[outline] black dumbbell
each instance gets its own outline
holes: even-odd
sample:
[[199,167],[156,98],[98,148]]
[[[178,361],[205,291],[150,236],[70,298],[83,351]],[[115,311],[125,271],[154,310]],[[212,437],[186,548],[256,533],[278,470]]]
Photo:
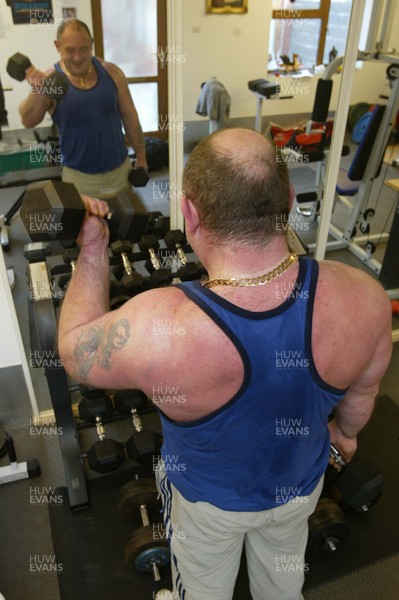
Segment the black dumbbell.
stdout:
[[150,274],[151,282],[155,285],[166,285],[172,282],[173,278],[173,275],[170,270],[162,268],[159,260],[156,254],[155,250],[159,249],[159,243],[155,235],[150,234],[144,236],[140,239],[138,244],[141,251],[148,251],[151,260],[145,262],[145,267]]
[[79,403],[78,406],[78,411],[80,419],[85,422],[97,423],[96,422],[97,417],[100,417],[102,420],[111,416],[112,416],[114,409],[111,398],[101,390],[88,388],[85,390],[85,395]]
[[[54,99],[61,100],[68,90],[69,85],[67,77],[62,73],[56,70],[45,77],[32,88],[40,90],[40,93],[48,96]],[[8,74],[13,78],[21,82],[26,78],[25,71],[31,66],[31,62],[28,57],[20,53],[16,53],[8,59],[6,70]]]
[[162,239],[170,229],[170,219],[168,216],[164,216],[160,211],[153,211],[149,213],[149,217],[146,231],[145,234],[154,234],[158,239]]
[[129,174],[128,178],[131,184],[135,187],[145,187],[150,179],[148,173],[144,167],[133,168]]
[[118,281],[110,281],[110,302],[109,307],[111,311],[120,308],[123,304],[131,299],[131,296],[121,283]]
[[318,556],[334,552],[345,540],[351,531],[351,527],[339,506],[330,498],[323,497],[319,499],[314,512],[310,516],[308,520],[309,533],[306,550],[306,554],[310,556]]
[[189,281],[198,279],[199,275],[199,270],[198,265],[194,262],[189,262],[182,246],[187,243],[184,233],[180,230],[169,230],[165,236],[164,239],[166,246],[171,249],[176,251],[178,259],[181,265],[175,274],[181,281]]
[[155,234],[158,239],[162,239],[167,233],[170,229],[170,217],[166,216],[162,216],[157,219],[156,220],[153,225],[153,233]]
[[99,440],[87,451],[87,457],[90,468],[95,471],[104,474],[116,470],[125,462],[125,455],[123,445],[119,442],[113,439],[106,437],[105,430],[100,417],[96,417],[95,423]]
[[112,272],[116,278],[121,280],[122,286],[132,294],[140,292],[143,284],[143,279],[141,275],[135,271],[131,263],[128,258],[127,254],[132,252],[132,243],[128,240],[117,240],[111,244],[111,249],[114,254],[120,256],[123,263],[112,268]]
[[[100,398],[106,395],[106,390],[93,387],[83,384],[79,384],[78,389],[82,396],[90,400]],[[108,402],[108,396],[105,400],[106,405],[108,408],[107,410],[111,409],[111,415],[112,413],[112,405],[110,406]],[[104,416],[109,416],[108,414]]]
[[127,441],[125,445],[128,456],[133,461],[140,463],[144,463],[149,461],[153,461],[154,457],[158,455],[161,447],[161,438],[157,433],[149,429],[145,429],[139,416],[136,408],[132,408],[130,412],[132,416],[132,420],[135,432]]
[[346,463],[342,456],[332,444],[330,447],[330,456],[334,461],[342,466],[341,471],[337,472],[336,469],[330,469],[330,473],[333,473],[328,484],[327,491],[338,503],[341,508],[350,512],[363,513],[368,511],[371,506],[373,506],[380,497],[383,489],[383,475],[371,461],[364,457],[354,457],[350,462]]
[[[95,471],[101,473],[106,473],[118,469],[125,460],[125,455],[123,445],[115,440],[106,437],[105,431],[102,420],[109,417],[113,414],[113,406],[111,398],[105,394],[90,398],[86,397],[79,402],[78,409],[79,416],[82,421],[96,424],[97,433],[99,440],[87,451],[87,457],[90,468]],[[95,390],[88,390],[88,394],[92,395],[90,392]]]
[[68,273],[60,275],[58,279],[58,285],[62,290],[66,290],[69,284],[72,274],[76,267],[76,263],[78,256],[79,252],[78,248],[74,247],[67,250],[63,253],[63,259],[65,264],[70,264],[72,273]]
[[140,410],[148,407],[148,400],[146,395],[142,391],[137,389],[131,390],[123,390],[119,391],[114,394],[113,399],[115,409],[119,414],[126,415],[130,415],[133,409]]
[[[75,186],[71,183],[48,180],[29,184],[24,195],[20,211],[21,219],[32,241],[71,240],[76,240],[86,214],[86,209]],[[130,190],[122,189],[114,196],[107,198],[110,208],[110,214],[107,221],[110,231],[110,242],[119,239],[128,239],[136,242],[142,235],[146,227],[148,219],[148,214],[139,197]]]
[[[129,567],[141,572],[151,572],[155,581],[160,581],[160,568],[167,565],[170,560],[170,555],[166,533],[160,521],[160,513],[161,507],[158,497],[158,493],[154,479],[146,478],[129,482],[120,489],[117,508],[118,516],[124,525],[130,528],[138,517],[143,525],[134,532],[124,549],[125,559]],[[157,525],[154,527],[154,520]]]
[[106,395],[106,390],[93,387],[82,384],[73,384],[68,386],[69,392],[78,392],[85,398],[92,399],[100,397]]

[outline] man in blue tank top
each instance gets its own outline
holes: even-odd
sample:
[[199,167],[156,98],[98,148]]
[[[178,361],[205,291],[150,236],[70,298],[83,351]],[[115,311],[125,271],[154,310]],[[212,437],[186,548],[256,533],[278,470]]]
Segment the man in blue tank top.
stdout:
[[[191,282],[139,294],[116,311],[109,313],[108,296],[109,268],[107,253],[108,230],[105,222],[93,216],[86,220],[79,235],[80,256],[63,304],[59,329],[59,349],[65,368],[74,379],[101,388],[141,388],[159,408],[164,438],[162,457],[156,475],[164,506],[164,521],[170,544],[175,597],[188,600],[231,600],[243,546],[246,552],[252,599],[257,600],[299,600],[304,579],[308,518],[317,503],[329,457],[330,439],[348,461],[356,450],[356,435],[369,419],[380,382],[391,357],[391,319],[389,299],[382,287],[365,273],[339,263],[298,258],[289,251],[286,234],[287,216],[293,195],[286,166],[275,148],[259,134],[246,129],[219,130],[198,143],[184,169],[182,207],[188,240],[209,273],[207,282]],[[107,204],[86,198],[87,211],[105,216]]]
[[48,111],[59,130],[63,169],[61,179],[75,184],[80,193],[101,197],[123,187],[131,187],[128,178],[131,167],[122,129],[123,124],[129,143],[134,147],[137,159],[135,166],[147,168],[144,139],[137,112],[130,94],[125,76],[117,66],[92,56],[93,39],[86,25],[77,19],[72,19],[64,22],[58,29],[55,44],[60,56],[60,61],[54,67],[68,78],[68,90],[64,97],[58,101],[47,95],[43,83],[45,74],[32,65],[26,71],[26,79],[37,93],[31,93],[20,105],[20,113],[24,127],[34,127],[40,123]]

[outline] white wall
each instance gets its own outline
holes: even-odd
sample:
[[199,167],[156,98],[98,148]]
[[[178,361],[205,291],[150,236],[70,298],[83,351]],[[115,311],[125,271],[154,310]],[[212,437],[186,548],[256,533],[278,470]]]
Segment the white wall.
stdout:
[[268,60],[268,35],[271,11],[271,0],[250,0],[248,14],[205,14],[205,0],[184,0],[183,5],[183,52],[186,58],[183,75],[184,95],[184,120],[203,120],[204,118],[194,113],[199,94],[201,83],[215,76],[224,84],[232,99],[231,117],[243,117],[254,114],[255,100],[247,87],[247,81],[266,76],[266,68]]
[[[10,78],[6,71],[7,59],[16,52],[27,55],[33,64],[44,71],[52,67],[59,57],[53,43],[56,36],[56,31],[62,17],[62,6],[75,6],[77,10],[77,17],[86,23],[92,31],[91,0],[53,0],[54,24],[37,24],[13,25],[11,7],[7,6],[5,1],[0,1],[0,55],[2,59],[0,63],[0,76],[3,87],[13,87],[13,92],[5,92],[5,100],[8,113],[9,129],[18,129],[22,128],[18,110],[19,103],[27,96],[29,89],[27,82],[20,82]],[[47,116],[42,124],[47,126],[52,124],[51,118]]]

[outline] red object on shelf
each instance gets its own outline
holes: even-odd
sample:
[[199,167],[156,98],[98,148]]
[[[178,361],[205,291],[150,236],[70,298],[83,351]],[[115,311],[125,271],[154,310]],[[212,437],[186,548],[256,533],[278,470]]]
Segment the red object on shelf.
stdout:
[[399,301],[397,300],[393,300],[391,301],[392,309],[392,314],[398,314],[399,316]]

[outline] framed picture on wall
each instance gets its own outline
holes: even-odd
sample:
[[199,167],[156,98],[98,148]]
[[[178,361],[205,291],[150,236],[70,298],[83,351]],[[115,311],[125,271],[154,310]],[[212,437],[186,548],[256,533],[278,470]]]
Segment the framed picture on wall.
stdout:
[[62,7],[62,18],[65,20],[72,18],[77,18],[77,14],[76,7]]
[[206,0],[206,13],[211,14],[224,14],[228,13],[232,14],[247,13],[248,11],[248,0]]

